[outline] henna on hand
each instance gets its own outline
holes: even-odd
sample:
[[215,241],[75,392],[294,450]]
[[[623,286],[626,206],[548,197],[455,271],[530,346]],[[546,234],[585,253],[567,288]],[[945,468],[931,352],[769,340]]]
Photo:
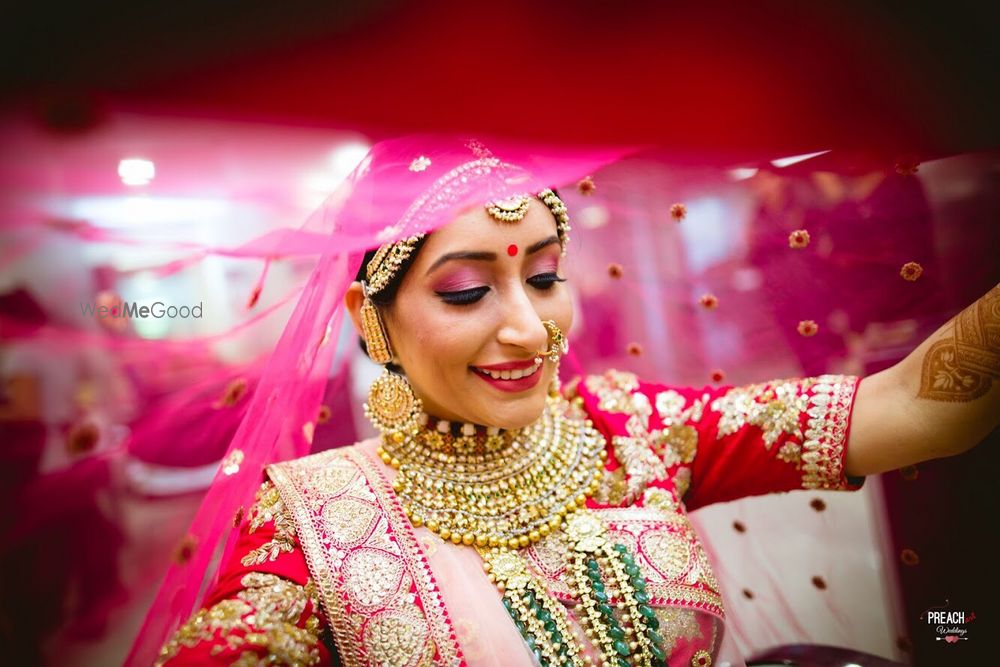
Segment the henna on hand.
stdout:
[[1000,284],[967,308],[946,325],[941,339],[933,343],[924,358],[918,397],[937,401],[956,402],[968,402],[985,395],[990,389],[994,381],[1000,379]]

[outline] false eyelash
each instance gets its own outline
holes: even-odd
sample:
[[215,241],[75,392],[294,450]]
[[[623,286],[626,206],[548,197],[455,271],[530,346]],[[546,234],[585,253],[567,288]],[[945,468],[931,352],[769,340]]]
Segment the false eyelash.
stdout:
[[465,290],[450,292],[437,292],[437,295],[446,303],[454,305],[466,305],[471,304],[481,299],[489,291],[489,287],[478,287]]
[[[453,305],[468,305],[479,301],[491,289],[487,287],[478,287],[464,290],[449,292],[435,292],[445,303]],[[567,280],[553,273],[535,275],[526,281],[537,289],[545,290],[550,289],[556,282],[564,282]]]
[[550,289],[556,282],[566,282],[566,278],[561,278],[554,272],[552,273],[540,274],[532,277],[527,280],[528,283],[537,289]]

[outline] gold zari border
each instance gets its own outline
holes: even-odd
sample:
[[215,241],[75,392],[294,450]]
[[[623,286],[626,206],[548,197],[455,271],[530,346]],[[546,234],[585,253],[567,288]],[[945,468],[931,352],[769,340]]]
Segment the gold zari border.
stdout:
[[[452,667],[465,664],[455,631],[426,558],[399,503],[395,501],[390,484],[371,460],[351,446],[269,466],[267,472],[294,518],[299,537],[312,577],[316,582],[344,667],[356,667],[388,663],[408,667],[435,665]],[[379,553],[383,559],[398,561],[400,574],[397,589],[366,588],[365,572],[351,573],[349,555],[362,552]],[[393,628],[407,630],[399,642],[387,642],[380,640]],[[373,594],[379,600],[379,611],[364,607]]]

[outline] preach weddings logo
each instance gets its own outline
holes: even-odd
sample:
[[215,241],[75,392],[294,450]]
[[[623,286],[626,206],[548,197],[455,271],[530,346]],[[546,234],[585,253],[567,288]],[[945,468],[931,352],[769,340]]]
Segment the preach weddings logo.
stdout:
[[950,610],[950,601],[946,600],[944,605],[929,608],[921,614],[920,619],[926,620],[927,625],[933,627],[936,640],[951,644],[956,644],[961,641],[965,641],[969,639],[967,626],[975,620],[976,616],[973,611],[964,611]]
[[123,301],[108,304],[91,302],[80,304],[82,314],[89,317],[108,318],[116,319],[120,318],[143,319],[153,318],[158,319],[173,319],[177,318],[184,319],[192,318],[199,319],[203,317],[203,305],[201,301],[195,306],[183,305],[168,305],[161,301],[156,301],[148,305],[141,305],[136,302]]

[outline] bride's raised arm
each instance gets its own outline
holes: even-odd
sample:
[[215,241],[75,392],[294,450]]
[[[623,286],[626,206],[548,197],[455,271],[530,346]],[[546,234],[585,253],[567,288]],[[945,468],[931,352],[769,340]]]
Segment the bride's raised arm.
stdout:
[[931,459],[955,455],[971,449],[1000,424],[1000,333],[1000,288],[999,284],[940,328],[900,362],[885,370],[862,380],[858,389],[844,467],[849,475],[860,476],[878,473]]

